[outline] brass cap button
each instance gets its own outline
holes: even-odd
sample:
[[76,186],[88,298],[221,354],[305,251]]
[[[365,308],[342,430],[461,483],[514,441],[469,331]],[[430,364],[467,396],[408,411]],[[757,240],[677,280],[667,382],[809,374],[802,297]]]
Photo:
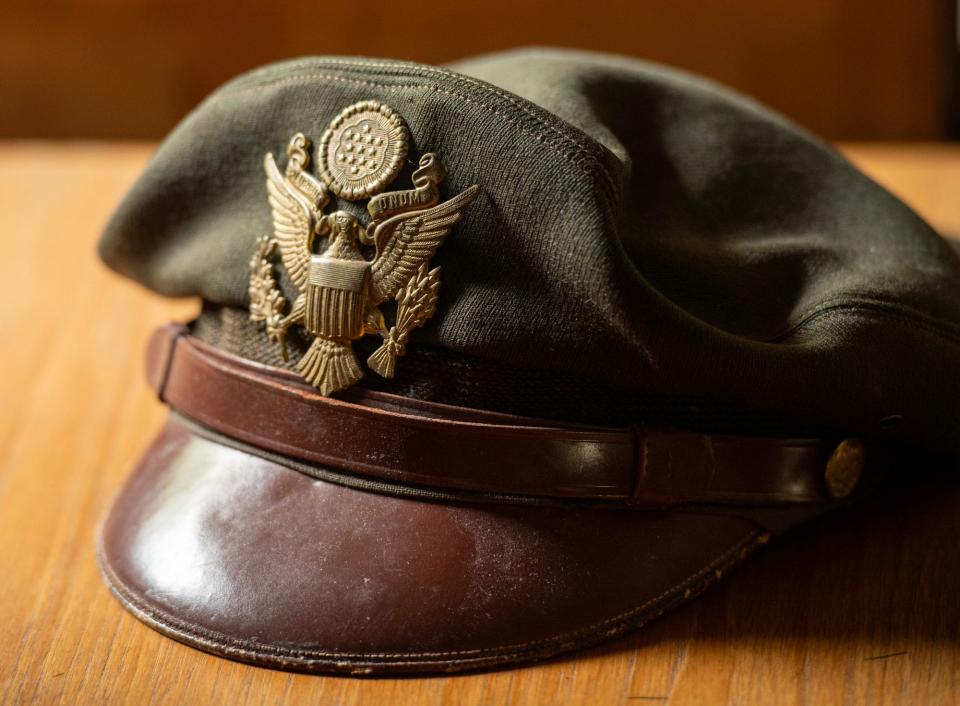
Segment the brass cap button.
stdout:
[[825,470],[825,481],[828,492],[832,498],[839,499],[847,497],[853,490],[857,484],[863,468],[865,452],[863,440],[856,438],[847,438],[840,442],[835,449],[827,462]]

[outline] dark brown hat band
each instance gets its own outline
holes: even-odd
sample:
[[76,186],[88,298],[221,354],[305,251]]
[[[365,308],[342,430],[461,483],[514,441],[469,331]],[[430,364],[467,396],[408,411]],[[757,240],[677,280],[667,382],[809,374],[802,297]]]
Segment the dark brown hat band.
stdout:
[[170,324],[154,333],[148,348],[148,379],[162,400],[183,415],[220,434],[252,446],[302,462],[318,464],[373,480],[414,487],[535,497],[619,501],[638,506],[659,506],[680,503],[717,503],[743,505],[829,502],[830,498],[823,478],[830,447],[826,440],[711,435],[636,425],[622,428],[558,425],[545,421],[438,404],[356,388],[336,399],[321,396],[293,373],[229,355],[192,337],[186,327]]

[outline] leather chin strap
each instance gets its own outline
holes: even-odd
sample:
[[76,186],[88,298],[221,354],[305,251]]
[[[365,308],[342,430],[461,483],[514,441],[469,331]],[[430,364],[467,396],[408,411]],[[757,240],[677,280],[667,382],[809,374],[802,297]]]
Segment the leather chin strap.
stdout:
[[746,506],[831,502],[822,476],[832,446],[825,440],[712,435],[637,425],[617,428],[570,425],[434,403],[354,388],[334,398],[323,397],[292,372],[255,363],[221,351],[192,337],[185,326],[171,324],[157,330],[150,341],[147,358],[148,379],[160,398],[184,416],[230,438],[297,461],[324,466],[377,481],[422,488],[552,498],[618,501],[634,506],[664,506],[679,503],[710,503]]

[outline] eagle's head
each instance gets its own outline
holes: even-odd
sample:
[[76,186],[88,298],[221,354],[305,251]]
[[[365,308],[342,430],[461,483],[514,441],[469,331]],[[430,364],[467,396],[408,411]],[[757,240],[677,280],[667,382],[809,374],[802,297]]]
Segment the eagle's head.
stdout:
[[349,213],[344,211],[337,211],[321,219],[318,225],[317,232],[321,235],[327,235],[332,239],[343,237],[352,242],[356,239],[360,230],[360,224],[356,217]]

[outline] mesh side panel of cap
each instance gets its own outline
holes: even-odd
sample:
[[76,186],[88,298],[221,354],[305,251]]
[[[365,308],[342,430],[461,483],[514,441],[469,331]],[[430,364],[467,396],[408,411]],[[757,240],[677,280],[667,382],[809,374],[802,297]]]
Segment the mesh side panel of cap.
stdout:
[[[648,396],[611,388],[561,372],[546,370],[522,370],[503,366],[491,361],[424,346],[408,345],[405,356],[398,361],[395,379],[385,379],[368,370],[358,387],[435,402],[545,419],[603,425],[622,425],[643,422],[721,433],[788,436],[823,435],[825,430],[815,426],[777,417],[761,411],[742,409],[722,402],[673,396]],[[265,336],[261,324],[251,322],[245,310],[206,304],[193,325],[193,332],[199,339],[229,353],[263,364],[295,370],[295,363],[307,348],[310,341],[298,330],[290,329],[287,341],[291,361],[285,363],[280,356],[278,347]],[[367,337],[353,343],[358,360],[363,361],[379,346],[379,338]]]

